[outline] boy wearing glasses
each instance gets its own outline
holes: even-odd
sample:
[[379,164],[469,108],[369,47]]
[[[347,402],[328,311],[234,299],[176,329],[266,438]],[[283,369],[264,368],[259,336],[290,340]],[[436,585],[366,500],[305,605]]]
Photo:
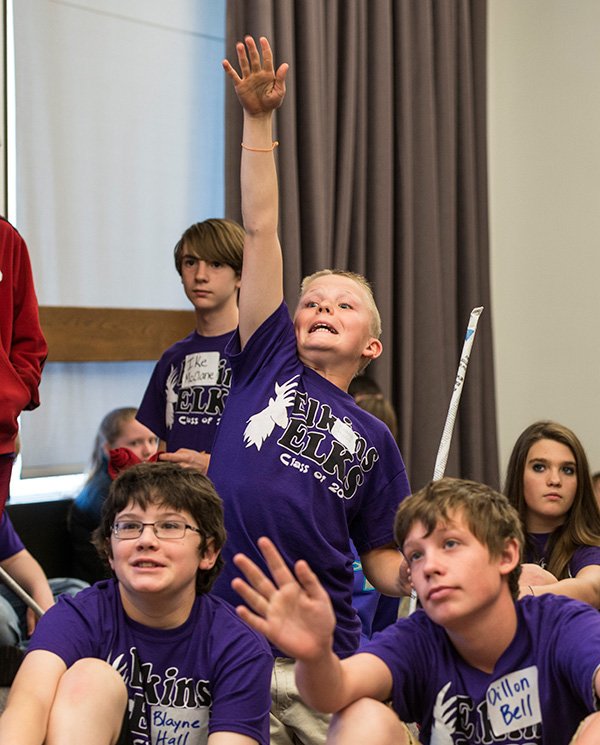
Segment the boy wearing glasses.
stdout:
[[273,656],[262,638],[238,619],[228,604],[207,594],[222,567],[220,551],[225,539],[221,501],[209,481],[197,471],[168,463],[141,463],[125,471],[113,482],[94,541],[116,577],[98,583],[75,598],[62,598],[41,620],[13,685],[5,713],[0,720],[0,741],[5,745],[41,745],[45,743],[84,742],[89,745],[268,745],[269,688]]

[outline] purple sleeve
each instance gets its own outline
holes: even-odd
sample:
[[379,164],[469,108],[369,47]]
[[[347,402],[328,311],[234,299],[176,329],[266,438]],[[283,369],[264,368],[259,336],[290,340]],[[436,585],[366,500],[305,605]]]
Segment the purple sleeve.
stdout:
[[93,603],[86,603],[84,599],[94,597],[95,590],[93,586],[72,597],[64,594],[58,597],[56,604],[46,611],[37,624],[28,646],[28,651],[39,649],[52,652],[62,659],[66,666],[70,667],[76,660],[87,657],[99,657],[99,645],[103,636],[102,623],[99,619]]
[[600,546],[581,546],[574,553],[569,564],[569,569],[572,576],[575,577],[581,569],[587,566],[594,565],[600,565]]
[[3,313],[12,312],[11,342],[7,349],[12,367],[29,393],[30,399],[23,408],[30,410],[39,407],[39,387],[42,371],[48,352],[48,347],[39,322],[39,311],[28,250],[24,240],[10,224],[3,220],[2,225],[3,240],[12,242],[14,246],[12,276],[13,282],[10,312],[8,308],[3,308]]
[[228,606],[215,617],[212,630],[213,642],[219,654],[213,693],[213,703],[209,723],[209,734],[217,731],[240,733],[252,738],[262,745],[269,745],[269,715],[271,704],[270,685],[273,662],[272,654],[264,638],[240,622]]
[[4,512],[0,521],[0,561],[4,561],[26,548],[16,532],[6,512]]
[[594,691],[594,680],[600,665],[600,617],[598,611],[585,603],[562,597],[562,612],[559,618],[560,623],[554,623],[556,642],[556,648],[549,656],[560,669],[572,692],[577,691],[591,713],[597,709],[597,703]]
[[155,367],[136,415],[136,419],[158,436],[160,440],[166,441],[167,435],[165,420],[165,406],[164,381],[161,374],[160,363],[159,361]]

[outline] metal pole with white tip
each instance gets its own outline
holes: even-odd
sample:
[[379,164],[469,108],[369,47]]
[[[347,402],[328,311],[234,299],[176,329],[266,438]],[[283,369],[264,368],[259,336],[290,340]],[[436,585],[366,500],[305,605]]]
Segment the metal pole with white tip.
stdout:
[[[433,481],[441,479],[444,475],[447,463],[454,426],[471,351],[479,319],[484,307],[476,307],[471,311],[453,390],[445,423],[434,467]],[[417,606],[417,596],[414,589],[411,594],[409,609],[409,614],[413,613]]]
[[31,608],[38,617],[42,616],[44,612],[40,606],[36,602],[1,566],[0,569],[0,580],[11,590],[30,608]]

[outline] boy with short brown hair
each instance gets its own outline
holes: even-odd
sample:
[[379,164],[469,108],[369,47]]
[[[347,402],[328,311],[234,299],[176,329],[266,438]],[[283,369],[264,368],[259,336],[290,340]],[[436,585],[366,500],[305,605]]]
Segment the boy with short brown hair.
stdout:
[[215,435],[231,384],[231,369],[223,352],[238,323],[238,298],[243,256],[244,230],[236,221],[222,218],[211,218],[191,225],[185,230],[174,249],[174,261],[186,295],[194,308],[196,329],[167,349],[156,364],[136,417],[162,440],[161,460],[177,463],[185,467],[194,467],[206,474]]
[[[421,742],[431,745],[509,742],[524,745],[594,745],[600,741],[600,714],[592,714],[576,738],[577,725],[597,709],[600,692],[600,616],[587,604],[560,596],[527,596],[517,602],[522,536],[519,517],[503,495],[475,482],[446,478],[431,483],[402,503],[396,519],[395,534],[410,567],[412,580],[423,608],[380,633],[357,654],[341,661],[332,648],[333,615],[329,598],[304,560],[295,565],[296,580],[270,541],[260,539],[274,582],[270,581],[246,556],[235,557],[249,581],[235,580],[235,587],[255,613],[240,605],[238,614],[297,659],[297,684],[307,703],[319,710],[336,713],[326,742],[333,744],[405,745],[413,740],[401,721],[421,724]],[[383,703],[391,699],[393,710]]]

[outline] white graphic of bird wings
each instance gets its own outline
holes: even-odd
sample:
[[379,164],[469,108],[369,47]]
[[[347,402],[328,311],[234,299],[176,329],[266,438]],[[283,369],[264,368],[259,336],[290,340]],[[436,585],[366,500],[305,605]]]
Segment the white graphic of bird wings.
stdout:
[[111,664],[109,659],[108,661],[111,665],[121,676],[126,684],[128,684],[131,676],[129,670],[125,654],[119,654],[113,661]]
[[456,708],[457,696],[452,696],[446,701],[443,700],[451,684],[451,680],[440,690],[436,698],[433,714],[433,724],[430,741],[430,745],[453,745],[453,739],[452,735],[456,730],[456,721],[457,713]]
[[267,407],[249,418],[243,436],[246,447],[255,446],[260,451],[262,444],[272,433],[275,425],[285,429],[288,423],[288,416],[287,409],[293,405],[298,375],[281,385],[275,382],[275,398],[270,398]]
[[174,421],[174,417],[175,405],[177,401],[177,394],[175,390],[175,385],[177,377],[177,371],[175,367],[171,365],[171,370],[166,380],[165,387],[166,404],[165,411],[165,421],[168,429],[172,428]]

